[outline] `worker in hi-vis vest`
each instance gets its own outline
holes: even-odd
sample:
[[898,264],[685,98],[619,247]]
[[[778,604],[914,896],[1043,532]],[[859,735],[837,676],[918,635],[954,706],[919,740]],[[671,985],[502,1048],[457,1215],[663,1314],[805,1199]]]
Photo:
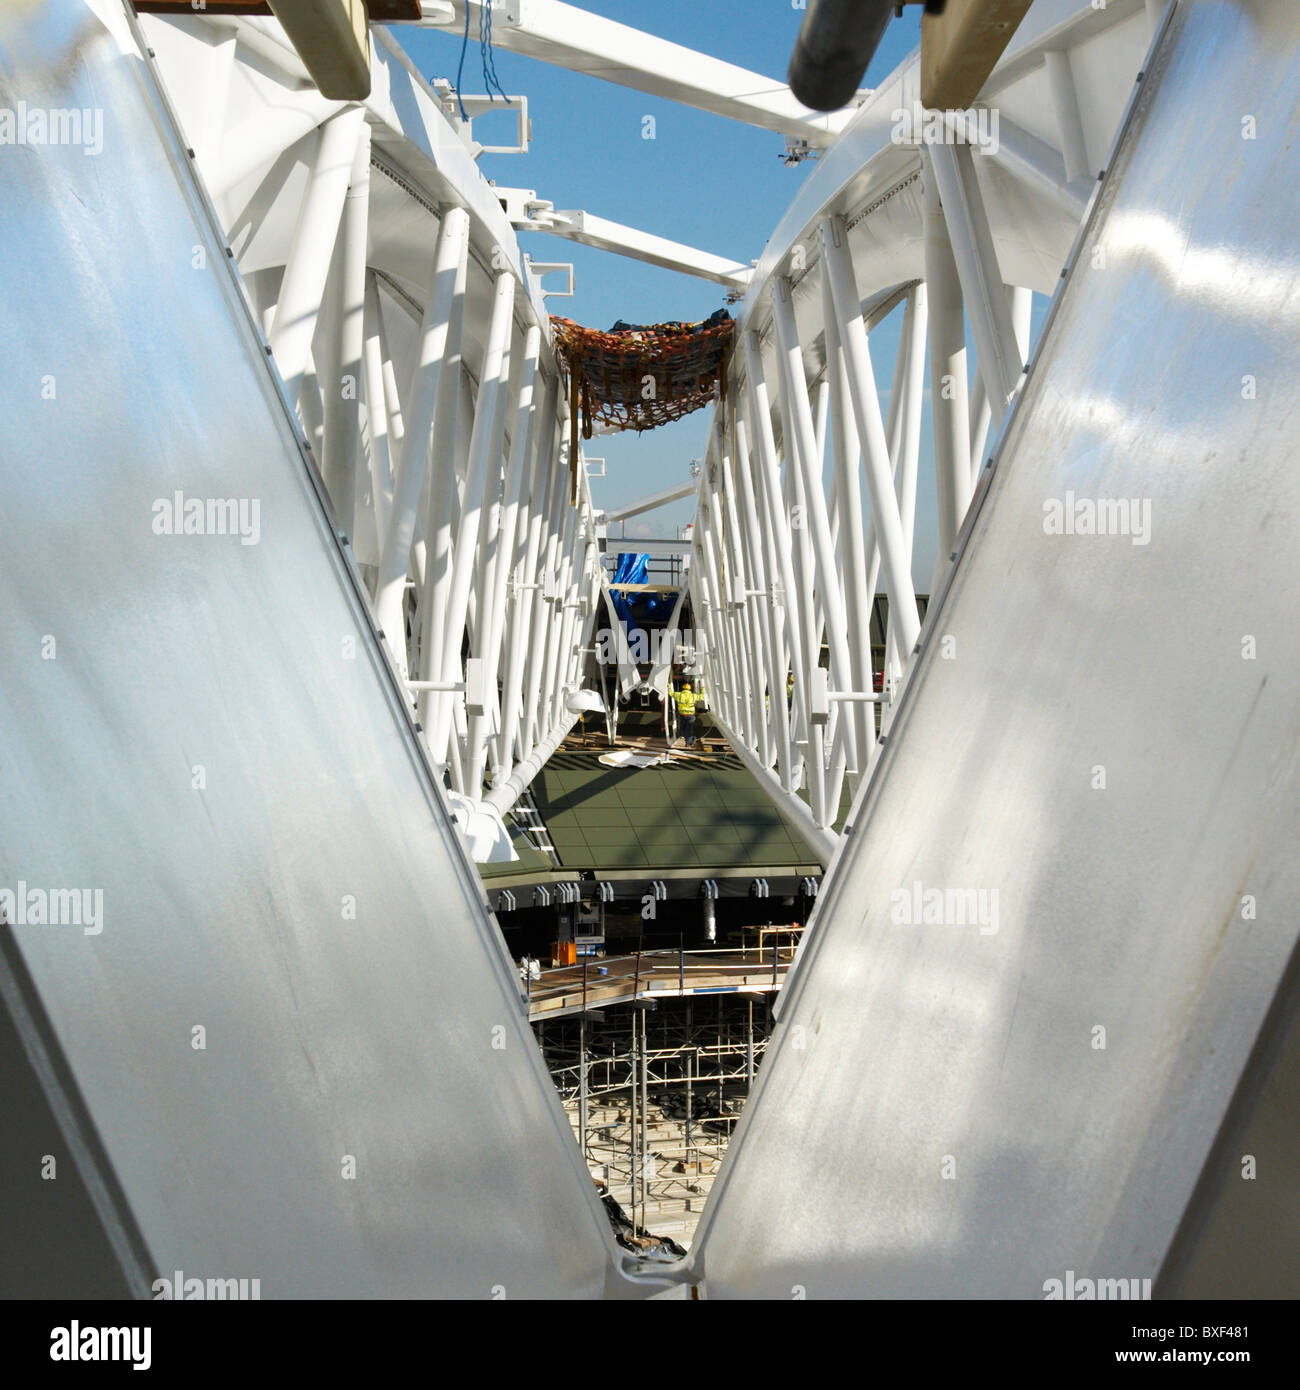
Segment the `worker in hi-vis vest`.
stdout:
[[695,716],[696,698],[690,681],[684,681],[680,690],[673,695],[677,710],[680,730],[686,747],[691,747],[695,740]]

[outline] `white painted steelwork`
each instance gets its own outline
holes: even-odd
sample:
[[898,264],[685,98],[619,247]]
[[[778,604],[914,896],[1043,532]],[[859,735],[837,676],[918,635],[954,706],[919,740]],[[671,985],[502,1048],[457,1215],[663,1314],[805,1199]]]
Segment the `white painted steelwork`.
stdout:
[[[741,288],[737,352],[709,432],[685,570],[713,717],[828,871],[769,1057],[688,1264],[647,1279],[615,1248],[528,1035],[516,976],[439,788],[443,780],[505,812],[573,726],[604,578],[588,469],[569,470],[569,420],[539,284],[464,132],[386,32],[374,30],[374,91],[363,107],[323,101],[274,23],[211,17],[133,22],[119,0],[0,10],[2,64],[52,107],[104,105],[102,163],[74,148],[10,151],[1,170],[7,309],[43,389],[7,377],[5,688],[15,789],[2,825],[9,861],[27,880],[103,887],[102,933],[14,924],[0,942],[0,997],[128,1287],[141,1294],[157,1269],[247,1270],[272,1295],[636,1296],[692,1282],[707,1296],[1042,1295],[1053,1277],[1154,1278],[1163,1293],[1206,1287],[1207,1267],[1284,1288],[1294,1264],[1244,1255],[1228,1228],[1244,1208],[1231,1167],[1295,1094],[1295,746],[1300,674],[1290,633],[1300,495],[1283,441],[1296,434],[1296,10],[1285,0],[1200,0],[1195,4],[1037,0],[980,97],[1002,134],[986,152],[927,145],[909,121],[917,61],[826,126],[705,59],[664,80],[636,35],[546,0],[510,0],[501,26],[513,48],[820,142],[823,155]],[[928,363],[943,550],[923,631],[910,568]],[[149,514],[178,491],[261,504],[253,535],[157,535]],[[904,330],[882,412],[870,335],[896,309]],[[869,619],[880,575],[891,600],[880,695],[873,693]],[[1031,294],[1058,296],[1027,378]],[[1119,536],[1078,535],[1079,498],[1129,527]],[[1150,67],[1121,146],[1111,149],[1141,67]],[[1248,139],[1240,118],[1260,89],[1273,95]],[[847,839],[837,832],[843,781],[855,795]],[[964,313],[980,354],[968,397]]]
[[[698,1231],[690,1277],[717,1298],[1045,1298],[1072,1280],[1150,1280],[1157,1294],[1207,1287],[1295,1291],[1294,1245],[1267,1236],[1253,1249],[1227,1235],[1217,1209],[1244,1211],[1250,1126],[1263,1093],[1276,1129],[1295,1097],[1297,747],[1300,742],[1300,650],[1294,640],[1294,598],[1300,586],[1300,487],[1291,442],[1300,430],[1297,220],[1294,126],[1300,106],[1300,13],[1281,0],[1204,0],[1178,7],[1145,79],[1032,367],[960,539],[957,561],[934,603],[880,763],[824,884],[759,1078]],[[1103,504],[1101,533],[1052,521],[1067,497]],[[1283,1221],[1295,1167],[1274,1148],[1280,1167],[1267,1199]],[[1241,117],[1264,91],[1272,115],[1246,140]],[[1282,1089],[1264,1084],[1291,1031]],[[1212,58],[1216,99],[1205,103],[1204,75]]]

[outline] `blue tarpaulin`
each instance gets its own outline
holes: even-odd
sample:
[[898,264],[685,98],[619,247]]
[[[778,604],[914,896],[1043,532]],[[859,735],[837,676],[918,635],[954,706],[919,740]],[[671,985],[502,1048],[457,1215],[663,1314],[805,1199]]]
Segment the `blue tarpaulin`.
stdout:
[[[664,622],[671,614],[677,598],[676,593],[640,592],[626,593],[615,588],[610,594],[616,611],[630,634],[632,628],[646,622]],[[643,553],[619,553],[617,560],[613,584],[643,584],[648,582],[648,555]]]

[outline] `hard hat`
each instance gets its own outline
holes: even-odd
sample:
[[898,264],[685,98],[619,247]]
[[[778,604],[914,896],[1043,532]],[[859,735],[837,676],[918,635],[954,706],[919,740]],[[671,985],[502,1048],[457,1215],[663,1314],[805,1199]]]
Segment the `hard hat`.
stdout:
[[683,681],[683,690],[688,690],[692,688],[689,680]]

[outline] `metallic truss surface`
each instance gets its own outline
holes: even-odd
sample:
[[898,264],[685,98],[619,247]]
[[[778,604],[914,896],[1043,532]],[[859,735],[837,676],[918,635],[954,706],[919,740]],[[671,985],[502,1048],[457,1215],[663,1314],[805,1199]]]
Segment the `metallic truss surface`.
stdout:
[[[10,883],[102,894],[94,925],[4,924],[0,997],[126,1284],[137,1296],[170,1270],[261,1279],[264,1296],[750,1297],[1039,1296],[1052,1277],[1153,1278],[1164,1293],[1202,1287],[1209,1249],[1237,1270],[1227,1218],[1260,1232],[1230,1176],[1265,1113],[1295,1098],[1290,1049],[1300,666],[1292,637],[1300,495],[1288,442],[1297,434],[1300,17],[1290,0],[1037,0],[979,98],[1000,124],[988,147],[926,137],[913,58],[852,110],[817,119],[727,65],[658,50],[551,0],[501,8],[502,46],[744,119],[821,151],[753,269],[489,186],[473,162],[481,147],[384,29],[372,30],[373,92],[364,105],[325,101],[272,21],[137,16],[119,0],[55,0],[0,11],[0,70],[21,75],[23,112],[79,113],[101,138],[3,150],[0,259],[18,369],[4,376],[4,713],[11,770],[0,816]],[[444,788],[497,815],[509,811],[578,716],[602,577],[597,512],[561,386],[541,277],[514,237],[529,225],[724,281],[737,294],[737,347],[711,424],[687,574],[712,715],[828,872],[754,1089],[684,1265],[647,1271],[616,1245],[526,1021],[526,1004]],[[938,501],[939,564],[922,626],[911,571],[927,372]],[[881,690],[874,685],[869,623],[878,586],[890,599]],[[904,325],[891,378],[872,359],[871,333],[892,312]],[[1121,534],[1079,534],[1080,501],[1124,524]],[[1033,295],[1053,302],[1031,360]]]

